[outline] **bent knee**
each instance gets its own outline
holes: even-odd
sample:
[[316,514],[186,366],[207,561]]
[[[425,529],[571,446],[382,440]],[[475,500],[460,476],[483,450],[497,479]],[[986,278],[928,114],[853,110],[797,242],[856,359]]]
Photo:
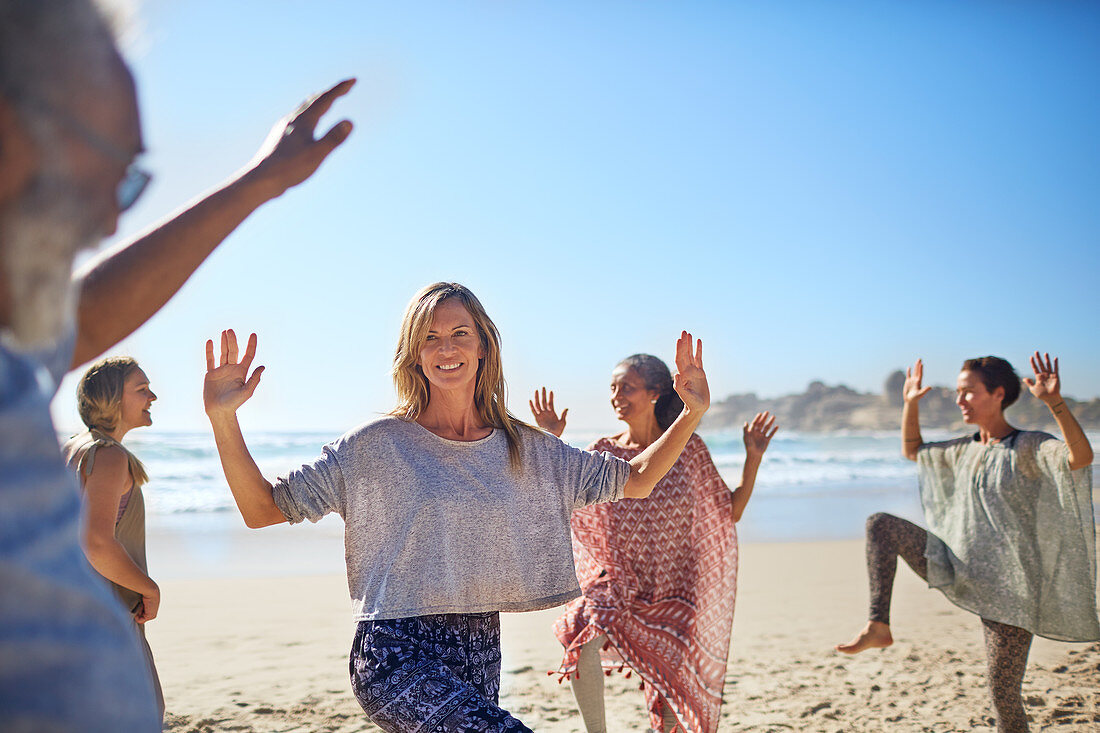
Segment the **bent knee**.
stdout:
[[878,533],[886,529],[893,523],[897,521],[896,516],[883,512],[879,512],[871,515],[867,518],[865,526],[868,536]]

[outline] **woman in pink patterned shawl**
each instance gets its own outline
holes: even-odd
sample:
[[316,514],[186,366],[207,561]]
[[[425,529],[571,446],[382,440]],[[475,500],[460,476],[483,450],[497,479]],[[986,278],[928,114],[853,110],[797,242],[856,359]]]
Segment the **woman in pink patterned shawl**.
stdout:
[[[736,524],[748,503],[762,456],[777,428],[766,412],[744,426],[746,457],[741,486],[731,493],[720,476],[703,441],[694,434],[677,462],[645,501],[628,500],[575,510],[571,521],[575,562],[583,596],[570,604],[553,628],[566,650],[560,672],[570,679],[588,733],[606,732],[602,671],[628,667],[641,677],[651,723],[655,730],[712,733],[717,730],[733,615],[737,565]],[[623,360],[612,373],[611,403],[617,417],[628,425],[622,433],[597,440],[589,448],[629,459],[658,438],[682,409],[667,365],[652,355],[638,354]],[[565,427],[566,409],[559,417],[545,388],[529,402],[536,421],[543,429],[560,436]]]

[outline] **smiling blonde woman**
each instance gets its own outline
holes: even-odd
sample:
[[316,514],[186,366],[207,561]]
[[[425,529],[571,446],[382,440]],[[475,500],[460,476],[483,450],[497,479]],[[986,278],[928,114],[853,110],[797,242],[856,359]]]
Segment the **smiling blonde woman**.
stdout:
[[525,725],[497,705],[500,673],[499,613],[543,609],[559,605],[580,595],[570,546],[569,519],[575,508],[626,497],[645,498],[677,459],[710,402],[700,345],[685,331],[677,342],[678,390],[685,406],[664,436],[630,461],[574,448],[507,413],[498,332],[473,293],[457,283],[435,283],[414,296],[405,313],[392,370],[399,402],[391,415],[364,424],[324,447],[321,458],[269,483],[248,452],[235,412],[256,391],[263,367],[249,372],[258,345],[254,333],[240,356],[233,331],[222,332],[220,361],[215,363],[213,341],[208,342],[204,400],[229,486],[248,527],[312,520],[333,512],[344,518],[347,573],[357,627],[350,663],[353,690],[370,719],[385,731],[529,731]]

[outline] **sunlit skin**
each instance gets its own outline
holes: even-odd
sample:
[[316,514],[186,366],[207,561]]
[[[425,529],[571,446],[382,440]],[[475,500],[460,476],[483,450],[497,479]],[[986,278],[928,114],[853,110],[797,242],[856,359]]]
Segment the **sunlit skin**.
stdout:
[[[121,59],[116,57],[112,63],[112,80],[108,87],[111,104],[103,104],[103,90],[97,87],[76,89],[70,100],[72,114],[92,132],[132,159],[144,150],[133,78]],[[116,232],[119,215],[114,189],[124,176],[129,161],[114,158],[93,147],[72,132],[62,132],[67,148],[64,154],[68,176],[73,185],[79,188],[81,197],[94,211],[100,235],[109,236]]]
[[430,391],[428,405],[417,419],[417,423],[442,437],[455,440],[475,440],[490,435],[493,429],[483,423],[475,404],[475,392],[480,361],[484,356],[484,350],[473,317],[458,298],[448,298],[435,307],[431,324],[421,347],[417,363],[428,382]]
[[[243,353],[239,352],[236,333],[231,328],[220,333],[220,356],[216,358],[213,339],[206,342],[207,371],[203,392],[204,407],[211,422],[223,470],[246,527],[259,528],[288,521],[272,498],[272,484],[264,478],[245,443],[235,412],[254,394],[264,369],[261,365],[250,371],[257,349],[256,333],[250,335]],[[428,406],[416,422],[439,436],[455,440],[477,440],[491,434],[492,428],[480,422],[474,401],[477,369],[474,362],[482,358],[481,340],[472,338],[474,323],[464,306],[444,302],[437,306],[418,361],[432,388]],[[685,405],[680,414],[655,443],[630,460],[630,473],[622,490],[625,498],[645,498],[676,461],[710,404],[710,393],[703,364],[702,342],[683,330],[676,343],[676,371],[673,387]]]
[[[328,155],[346,139],[353,129],[350,121],[344,120],[318,136],[320,119],[356,82],[349,78],[305,102],[297,111],[277,122],[251,162],[226,184],[134,239],[97,254],[80,267],[76,279],[79,283],[78,331],[72,362],[73,368],[99,354],[132,332],[168,301],[209,254],[258,207],[311,177]],[[81,120],[115,146],[135,154],[143,149],[132,82],[120,59],[119,101],[99,108],[99,116],[116,115],[115,121],[81,113]],[[103,160],[103,154],[85,149],[82,153],[90,166],[89,155],[98,155],[97,166],[116,166],[104,174],[89,206],[94,209],[102,233],[113,234],[119,217],[114,190],[125,169],[117,162]],[[76,185],[97,180],[81,167],[73,177]],[[91,98],[101,93],[98,87],[86,90]]]
[[136,368],[125,379],[121,405],[119,425],[110,435],[119,442],[130,429],[152,425],[151,405],[157,398],[156,394],[151,390],[149,380],[143,370]]
[[[1086,436],[1060,396],[1060,377],[1057,359],[1037,351],[1028,359],[1034,373],[1034,378],[1023,378],[1022,382],[1035,398],[1047,405],[1059,427],[1069,451],[1069,468],[1074,471],[1092,464],[1093,452]],[[1005,419],[1003,411],[1004,387],[999,386],[990,391],[977,373],[962,369],[957,379],[955,400],[965,423],[978,427],[978,439],[984,444],[1001,441],[1015,430]],[[918,403],[932,388],[922,385],[923,363],[919,358],[912,368],[908,369],[903,387],[903,412],[902,427],[903,455],[914,462],[924,439],[920,436]],[[893,642],[889,624],[869,620],[867,624],[850,642],[834,646],[837,651],[854,654],[867,649],[889,647]]]
[[617,441],[630,448],[643,448],[652,443],[661,432],[654,410],[655,404],[659,396],[657,392],[646,388],[644,381],[633,369],[620,366],[613,371],[610,389],[611,393],[611,405],[617,418],[627,423],[627,430],[615,437]]
[[[629,449],[644,450],[662,434],[656,415],[655,408],[659,396],[658,392],[647,388],[643,379],[635,370],[622,365],[613,371],[611,385],[611,405],[617,417],[627,423],[627,429],[612,439]],[[751,497],[759,467],[770,442],[778,430],[775,416],[767,412],[756,414],[752,421],[743,424],[743,438],[746,454],[741,483],[732,493],[731,511],[735,522],[740,521]],[[566,423],[567,407],[559,417],[554,405],[554,393],[543,387],[534,393],[529,405],[537,426],[559,437],[563,434]]]
[[955,401],[960,410],[964,423],[979,426],[982,441],[987,443],[990,438],[999,439],[1012,432],[1012,428],[1004,419],[1002,405],[1004,398],[1004,387],[997,387],[992,391],[988,390],[978,375],[965,369],[958,375]]

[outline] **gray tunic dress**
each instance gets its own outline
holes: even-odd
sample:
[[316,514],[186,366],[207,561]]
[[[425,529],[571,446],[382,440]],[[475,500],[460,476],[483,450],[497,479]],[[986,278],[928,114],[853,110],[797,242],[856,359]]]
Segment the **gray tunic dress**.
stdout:
[[1070,471],[1067,445],[1048,433],[1019,431],[1000,442],[985,445],[971,437],[924,444],[918,455],[920,491],[929,532],[926,550],[929,586],[940,590],[955,604],[990,620],[1019,627],[1041,636],[1062,641],[1090,641],[1100,639],[1095,597],[1096,579],[1095,532],[1091,492],[1092,466]]

